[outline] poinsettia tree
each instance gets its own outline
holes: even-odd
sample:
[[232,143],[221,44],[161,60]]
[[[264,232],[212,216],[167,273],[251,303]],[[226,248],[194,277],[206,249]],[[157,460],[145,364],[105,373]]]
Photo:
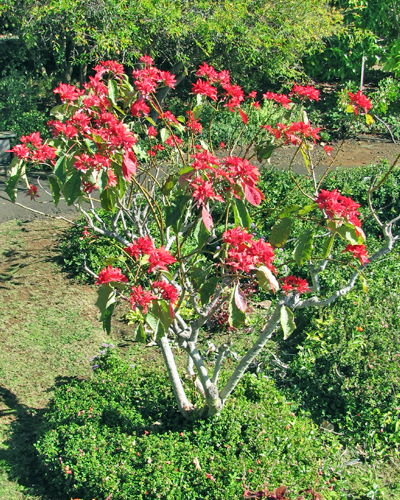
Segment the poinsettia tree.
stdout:
[[[319,142],[319,129],[311,126],[303,107],[305,100],[319,100],[319,92],[314,87],[295,85],[289,95],[265,93],[260,104],[256,91],[245,97],[242,88],[232,81],[228,72],[203,64],[197,72],[197,81],[193,85],[193,101],[185,117],[175,116],[157,102],[156,93],[162,86],[175,87],[175,76],[154,67],[152,58],[143,56],[140,68],[133,70],[131,81],[121,65],[114,61],[101,62],[83,90],[62,83],[54,90],[64,103],[53,110],[54,118],[48,123],[54,138],[44,143],[37,132],[25,137],[12,150],[15,156],[7,186],[8,195],[15,203],[18,180],[22,178],[27,183],[26,171],[32,165],[46,163],[53,169],[48,178],[55,205],[63,198],[68,205],[75,205],[86,218],[85,237],[91,232],[108,237],[120,255],[107,259],[96,280],[101,321],[109,333],[115,303],[121,300],[129,302],[137,342],[156,342],[163,354],[179,410],[187,417],[218,414],[248,368],[274,334],[282,327],[285,339],[295,330],[294,316],[297,309],[327,306],[353,288],[359,276],[364,281],[364,267],[392,249],[395,242],[391,229],[398,218],[383,224],[373,209],[371,195],[386,177],[370,188],[370,207],[382,228],[386,243],[373,256],[368,255],[357,203],[338,192],[321,189],[312,154],[314,145]],[[264,204],[264,195],[257,185],[261,174],[251,159],[267,160],[276,148],[289,145],[303,156],[308,173],[314,180],[314,191],[307,194],[296,180],[307,201],[303,206],[288,206],[279,212],[268,241],[255,236],[249,207]],[[248,309],[247,290],[255,283],[273,299],[267,322],[252,346],[239,361],[224,386],[218,384],[221,368],[231,349],[229,344],[219,345],[213,370],[198,347],[203,327],[217,313],[225,308],[231,328],[240,329],[245,323]],[[256,135],[241,156],[235,156],[235,135],[228,148],[213,152],[212,119],[207,130],[202,129],[201,113],[209,105],[215,117],[218,113],[239,113],[243,129],[254,116],[260,117]],[[170,343],[175,341],[187,355],[186,369],[204,403],[196,408],[188,398]],[[304,219],[304,230],[297,236],[292,259],[302,276],[294,276],[275,251],[287,244],[294,218]],[[331,294],[324,293],[321,274],[327,267],[346,264],[350,270],[348,283]],[[348,118],[370,120],[368,100],[361,92],[349,95]],[[99,205],[113,215],[108,227],[95,209]],[[348,255],[339,261],[332,257],[333,247]],[[31,198],[40,201],[36,186],[28,186]],[[151,111],[157,111],[157,123],[149,117]],[[325,152],[330,156],[332,148],[325,144]],[[184,313],[190,307],[191,315]]]

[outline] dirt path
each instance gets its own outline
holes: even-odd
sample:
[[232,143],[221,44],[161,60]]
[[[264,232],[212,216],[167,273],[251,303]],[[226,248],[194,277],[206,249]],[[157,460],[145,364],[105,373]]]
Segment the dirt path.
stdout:
[[[400,153],[400,145],[383,141],[379,138],[366,136],[356,140],[351,140],[346,143],[338,154],[333,166],[333,170],[339,167],[348,168],[373,164],[385,159],[391,163]],[[17,202],[36,210],[52,215],[62,215],[73,219],[77,214],[75,207],[68,207],[65,202],[61,201],[56,209],[51,201],[50,189],[44,173],[29,173],[29,182],[39,188],[40,203],[31,200],[27,193],[27,188],[21,182],[19,186]],[[6,179],[4,167],[0,172],[0,224],[12,219],[31,220],[44,217],[33,212],[29,212],[25,209],[10,202],[8,195],[4,192]],[[295,151],[295,147],[285,147],[275,151],[270,160],[270,165],[279,169],[288,169]],[[340,143],[332,145],[334,149],[331,158],[327,156],[321,146],[315,146],[314,155],[317,175],[322,176],[330,162],[336,155]],[[302,157],[299,153],[295,159],[292,166],[294,173],[307,174]],[[261,166],[254,157],[250,161],[257,166]],[[47,193],[40,188],[40,184],[44,187]]]

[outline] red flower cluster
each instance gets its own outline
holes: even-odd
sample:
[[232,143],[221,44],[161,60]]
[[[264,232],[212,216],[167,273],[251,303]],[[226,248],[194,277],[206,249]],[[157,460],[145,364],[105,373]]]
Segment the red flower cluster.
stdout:
[[358,258],[360,261],[362,265],[369,262],[369,261],[366,248],[364,244],[362,245],[350,245],[350,244],[346,246],[346,248],[341,252],[348,252],[352,253],[354,258]]
[[62,102],[64,103],[68,102],[72,102],[76,100],[85,93],[84,92],[80,90],[75,87],[76,86],[60,83],[58,87],[52,91],[55,94],[59,94]]
[[289,109],[290,109],[290,103],[292,102],[289,98],[289,97],[284,94],[278,94],[271,92],[266,92],[263,96],[264,99],[273,100],[278,104],[281,104],[284,108]]
[[318,139],[320,138],[318,134],[320,128],[312,128],[310,123],[301,122],[293,122],[289,125],[287,125],[280,123],[277,124],[277,128],[273,128],[269,125],[264,127],[277,139],[284,137],[284,144],[287,145],[290,143],[297,146],[301,145],[304,139],[311,137],[315,144]]
[[357,210],[360,206],[358,203],[354,202],[351,198],[342,196],[336,189],[332,191],[321,190],[315,201],[318,205],[321,211],[325,211],[330,220],[337,218],[342,219],[359,228],[361,227],[361,223],[358,217],[360,214]]
[[188,111],[187,113],[188,117],[186,124],[187,127],[195,133],[202,133],[203,128],[200,122],[194,118],[193,112],[192,111]]
[[130,256],[138,260],[140,256],[146,255],[149,256],[148,262],[149,266],[148,272],[159,270],[168,270],[166,266],[176,262],[176,260],[163,246],[158,249],[155,248],[153,243],[148,236],[142,238],[140,237],[134,242],[124,249]]
[[225,264],[230,266],[235,271],[241,271],[248,272],[260,265],[264,264],[271,270],[275,272],[275,269],[272,264],[274,257],[274,251],[270,244],[260,240],[254,240],[252,235],[239,227],[223,232],[223,241],[228,247],[228,255]]
[[298,278],[294,276],[290,275],[283,279],[282,290],[286,292],[286,295],[290,292],[294,291],[299,294],[311,291],[308,287],[308,282],[304,279]]
[[132,74],[135,80],[134,83],[137,90],[141,93],[143,97],[147,97],[154,92],[159,84],[173,88],[175,87],[176,81],[175,76],[170,74],[168,71],[161,71],[153,66],[153,59],[148,56],[143,56],[139,59],[145,63],[145,68],[134,70]]
[[150,291],[145,292],[142,288],[140,284],[136,287],[132,287],[132,291],[130,295],[130,301],[132,310],[136,310],[137,305],[143,307],[143,314],[146,314],[150,303],[155,300],[157,300],[156,296],[152,295]]
[[110,264],[108,267],[103,269],[100,271],[96,285],[106,284],[108,283],[115,282],[128,283],[128,278],[122,274],[121,269],[117,268],[114,269]]
[[31,200],[34,200],[35,197],[39,197],[39,195],[37,193],[38,190],[37,187],[31,184],[29,184],[29,188],[26,196],[31,196]]
[[320,92],[312,86],[307,85],[306,87],[295,84],[294,85],[290,94],[288,95],[293,96],[295,96],[304,99],[308,98],[310,100],[314,100],[318,101]]
[[368,98],[360,91],[358,91],[356,95],[351,92],[348,93],[349,97],[355,113],[357,116],[359,111],[358,108],[359,107],[364,110],[366,114],[370,108],[371,109],[372,108],[372,104]]
[[34,163],[43,163],[49,160],[53,161],[56,157],[56,149],[50,146],[45,143],[43,145],[39,132],[35,132],[27,136],[22,136],[20,140],[22,144],[18,144],[8,151],[13,153],[20,159]]
[[162,298],[170,302],[170,308],[171,318],[173,318],[173,306],[178,300],[179,295],[177,289],[171,284],[164,281],[157,281],[152,283],[152,288],[160,293]]

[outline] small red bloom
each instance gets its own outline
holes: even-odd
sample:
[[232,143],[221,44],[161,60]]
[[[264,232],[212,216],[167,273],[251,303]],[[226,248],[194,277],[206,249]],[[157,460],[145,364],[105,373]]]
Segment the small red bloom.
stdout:
[[333,148],[328,145],[326,145],[325,144],[324,149],[327,155],[331,156],[331,151],[333,151]]
[[168,270],[166,266],[176,262],[176,260],[167,249],[166,251],[163,245],[160,249],[154,249],[150,255],[149,262],[150,266],[148,270],[149,273],[158,270],[163,270],[167,271]]
[[350,244],[346,246],[346,248],[341,252],[349,252],[353,253],[353,257],[355,258],[359,258],[360,261],[362,265],[369,262],[368,256],[367,255],[367,251],[365,245],[350,245]]
[[310,100],[314,100],[318,101],[320,92],[312,86],[307,85],[306,87],[301,86],[296,84],[294,84],[293,88],[290,94],[289,93],[290,96],[294,95],[300,98],[307,98]]
[[52,91],[56,94],[58,93],[59,94],[61,99],[64,103],[69,101],[70,102],[75,101],[79,96],[83,95],[84,91],[81,91],[75,87],[76,86],[60,83],[59,87],[58,87]]
[[117,268],[114,269],[110,264],[108,267],[103,269],[100,271],[96,285],[99,285],[108,283],[113,282],[117,282],[128,283],[128,278],[122,274],[121,269]]
[[154,245],[149,236],[147,234],[144,238],[140,237],[134,242],[124,249],[131,257],[135,257],[137,261],[140,255],[149,255],[155,250]]
[[193,93],[203,95],[209,97],[214,101],[217,101],[217,89],[214,87],[210,85],[210,83],[200,80],[202,79],[197,79],[199,80],[192,86]]
[[358,115],[358,106],[366,112],[367,114],[368,110],[372,108],[372,104],[368,98],[360,91],[358,91],[356,95],[351,92],[348,93],[350,98],[351,104],[353,106],[355,114]]
[[304,279],[298,278],[294,276],[291,275],[283,279],[284,283],[282,286],[282,290],[286,292],[286,295],[290,292],[294,291],[299,294],[311,291],[308,287],[308,282]]
[[31,184],[29,184],[29,188],[26,196],[31,196],[31,200],[34,200],[35,197],[39,197],[39,195],[37,193],[38,190],[37,187]]
[[22,144],[19,144],[15,146],[10,150],[7,151],[13,153],[21,159],[27,160],[29,157],[30,152],[29,148],[28,148]]
[[131,112],[132,116],[136,116],[141,117],[141,113],[142,113],[147,116],[149,114],[150,110],[149,106],[145,103],[145,101],[141,98],[134,102],[131,107]]
[[216,479],[214,478],[213,477],[211,474],[207,473],[206,476],[206,478],[212,480],[214,482],[216,482]]
[[150,291],[145,292],[139,284],[137,287],[132,287],[132,292],[130,295],[130,301],[132,310],[136,310],[137,305],[143,307],[143,314],[147,314],[148,306],[152,301],[157,300],[156,296],[152,295]]

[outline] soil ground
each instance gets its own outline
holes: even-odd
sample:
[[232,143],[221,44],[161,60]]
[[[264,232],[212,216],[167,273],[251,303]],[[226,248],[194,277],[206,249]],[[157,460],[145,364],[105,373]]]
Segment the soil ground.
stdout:
[[[400,145],[372,136],[360,136],[359,138],[347,141],[336,157],[337,152],[341,143],[332,144],[333,149],[331,157],[327,156],[321,146],[316,146],[314,154],[317,176],[323,175],[332,160],[335,160],[332,166],[333,170],[339,167],[348,168],[379,163],[382,159],[387,159],[390,164],[400,153]],[[78,214],[74,206],[68,207],[65,202],[61,201],[56,209],[52,203],[49,186],[46,180],[46,175],[42,172],[31,172],[28,176],[29,182],[39,188],[40,199],[32,202],[27,194],[27,188],[21,182],[18,188],[18,195],[17,202],[31,209],[45,213],[54,217],[64,216],[71,219]],[[44,217],[10,202],[8,195],[4,192],[6,179],[6,171],[0,167],[0,223],[13,219],[26,220],[31,220]],[[269,163],[271,167],[282,169],[288,169],[294,153],[294,147],[278,148],[273,154]],[[295,158],[292,166],[294,173],[307,174],[301,154]],[[255,157],[250,161],[260,167]],[[47,193],[40,188],[40,184],[44,187]]]

